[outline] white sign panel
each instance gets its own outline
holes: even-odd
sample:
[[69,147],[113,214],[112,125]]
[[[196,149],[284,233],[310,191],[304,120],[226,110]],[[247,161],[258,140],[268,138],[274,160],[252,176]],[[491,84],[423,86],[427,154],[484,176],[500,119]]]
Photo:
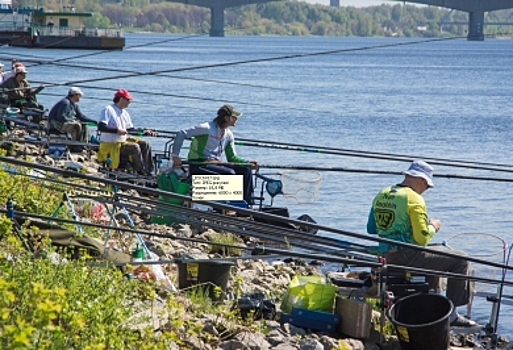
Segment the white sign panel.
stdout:
[[192,175],[192,196],[193,200],[243,200],[243,175]]

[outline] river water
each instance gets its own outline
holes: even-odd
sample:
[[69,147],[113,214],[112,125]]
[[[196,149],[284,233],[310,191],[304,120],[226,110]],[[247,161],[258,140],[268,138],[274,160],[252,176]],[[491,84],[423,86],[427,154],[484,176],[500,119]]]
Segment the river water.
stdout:
[[[215,38],[144,34],[127,35],[127,48],[121,52],[110,52],[61,61],[61,65],[36,65],[29,68],[29,81],[65,84],[83,80],[113,78],[79,84],[85,93],[81,106],[86,115],[96,117],[118,88],[130,89],[136,100],[128,107],[135,125],[171,131],[212,119],[221,104],[230,103],[244,114],[234,129],[235,137],[376,152],[413,155],[419,157],[459,159],[468,161],[512,164],[513,80],[513,40],[488,39],[484,42],[457,40],[426,42],[412,39],[299,37],[262,37],[256,36]],[[510,210],[513,203],[513,184],[506,182],[435,178],[435,187],[424,195],[431,216],[442,220],[443,226],[434,239],[486,260],[501,261],[502,242],[512,243],[513,218]],[[323,171],[321,185],[315,203],[298,205],[277,197],[277,205],[288,206],[292,216],[308,213],[320,224],[364,235],[369,206],[375,194],[383,187],[401,181],[402,176]],[[266,164],[336,167],[371,170],[401,171],[407,169],[408,163],[395,161],[239,146],[238,154]],[[28,66],[31,59],[46,61],[73,57],[89,53],[77,50],[37,50],[3,47],[0,56],[4,64],[10,56],[25,59]],[[513,179],[513,174],[443,166],[434,166],[437,173]],[[50,108],[69,87],[55,86],[46,89],[38,99]],[[499,332],[513,337],[512,305],[502,307]],[[487,323],[491,305],[482,299],[476,299],[472,316],[481,323]],[[499,279],[501,272],[475,265],[477,274]],[[175,70],[164,75],[144,74],[126,78],[116,78],[126,74],[114,70],[144,73]],[[294,178],[305,178],[309,173],[296,171],[291,174]],[[154,148],[163,147],[165,139],[152,140]],[[478,284],[478,290],[494,291],[495,287]],[[330,54],[300,56],[300,55],[335,51]],[[322,232],[341,240],[347,237]],[[85,69],[77,66],[88,66],[101,69]],[[230,61],[241,64],[222,65]],[[418,41],[411,45],[396,45]],[[286,56],[290,58],[266,60]]]

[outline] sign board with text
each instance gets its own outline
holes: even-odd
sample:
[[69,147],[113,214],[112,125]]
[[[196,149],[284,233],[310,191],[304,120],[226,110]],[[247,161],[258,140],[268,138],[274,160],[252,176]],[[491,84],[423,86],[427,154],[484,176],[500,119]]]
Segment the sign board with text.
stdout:
[[243,175],[192,175],[192,196],[193,200],[243,200]]

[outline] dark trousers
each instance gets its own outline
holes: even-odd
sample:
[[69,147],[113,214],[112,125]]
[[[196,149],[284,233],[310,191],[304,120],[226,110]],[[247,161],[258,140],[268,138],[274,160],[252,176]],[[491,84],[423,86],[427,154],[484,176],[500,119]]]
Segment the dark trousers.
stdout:
[[139,172],[143,171],[149,173],[153,171],[153,163],[151,153],[151,147],[149,142],[145,140],[138,139],[134,140],[129,138],[126,142],[122,144],[120,151],[120,155],[128,157],[131,159],[134,170]]
[[[454,257],[443,256],[438,254],[407,249],[403,249],[396,252],[384,254],[388,264],[400,265],[427,269],[439,271],[457,273],[463,275],[469,275],[470,264],[467,260]],[[473,291],[473,284],[466,280],[462,279],[448,278],[446,295],[453,303],[455,307],[465,305],[470,302]],[[437,288],[440,280],[435,276],[429,276],[428,281],[431,288]],[[466,255],[464,252],[448,250],[445,251],[455,254]],[[443,247],[434,246],[429,248],[437,250],[445,250]]]
[[211,174],[230,175],[243,175],[243,198],[245,202],[249,205],[253,205],[253,195],[254,189],[252,173],[251,168],[247,166],[230,166],[211,164],[195,165],[191,164],[190,170],[192,175],[207,175]]
[[12,106],[20,108],[34,108],[43,110],[44,108],[43,104],[38,103],[35,97],[36,96],[29,95],[23,99],[21,99],[11,100],[10,103]]

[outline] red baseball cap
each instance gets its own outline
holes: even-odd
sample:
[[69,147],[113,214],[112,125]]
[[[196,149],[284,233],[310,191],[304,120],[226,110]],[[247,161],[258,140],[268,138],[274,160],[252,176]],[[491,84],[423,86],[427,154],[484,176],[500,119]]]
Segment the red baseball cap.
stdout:
[[119,98],[122,97],[129,100],[133,100],[133,98],[128,91],[129,90],[123,89],[119,89],[115,94],[115,98]]

